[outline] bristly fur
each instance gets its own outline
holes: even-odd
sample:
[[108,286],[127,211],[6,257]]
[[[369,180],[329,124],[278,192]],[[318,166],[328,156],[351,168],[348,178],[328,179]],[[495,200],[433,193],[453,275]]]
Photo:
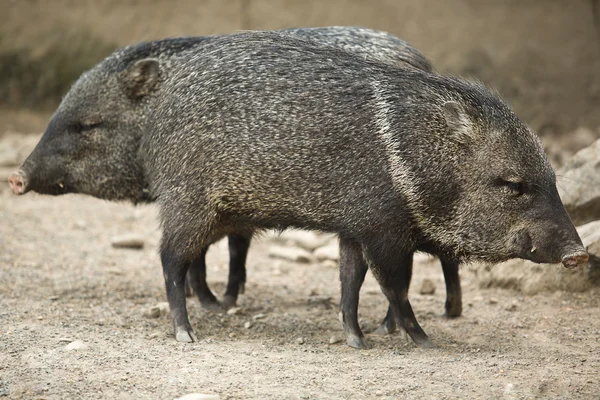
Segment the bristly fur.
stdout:
[[[334,232],[362,241],[376,240],[411,251],[419,248],[464,259],[498,261],[526,254],[524,247],[535,241],[539,257],[556,260],[559,251],[546,232],[554,231],[573,248],[578,240],[556,194],[554,174],[535,135],[522,123],[504,102],[482,84],[411,69],[401,69],[338,49],[315,46],[308,41],[276,32],[246,32],[219,37],[205,46],[202,53],[188,53],[176,59],[179,66],[149,117],[141,152],[152,191],[160,205],[163,228],[163,249],[185,249],[186,257],[194,257],[204,245],[230,232],[260,228],[296,227]],[[545,188],[551,196],[532,209],[527,200],[511,198],[499,181],[513,176]],[[452,129],[454,117],[469,121],[470,130]],[[442,108],[454,105],[455,113],[445,114]],[[536,215],[546,215],[547,223],[538,222]]]
[[[136,154],[143,133],[141,128],[152,103],[161,96],[163,84],[173,79],[172,72],[178,68],[179,58],[185,53],[202,55],[206,46],[220,38],[218,36],[172,38],[142,43],[123,48],[116,51],[77,80],[58,108],[39,145],[22,167],[29,172],[31,189],[48,194],[60,194],[72,192],[83,193],[110,200],[127,200],[134,203],[155,201],[152,195],[148,190],[141,166]],[[354,52],[364,58],[381,61],[395,65],[431,70],[431,64],[420,52],[405,42],[388,33],[355,27],[325,27],[321,28],[303,28],[282,30],[281,34],[303,38],[318,46],[338,47]],[[156,76],[152,85],[144,86],[145,73],[150,75],[154,69],[135,71],[136,64],[146,60],[156,60]],[[81,129],[89,119],[98,122],[89,129]]]

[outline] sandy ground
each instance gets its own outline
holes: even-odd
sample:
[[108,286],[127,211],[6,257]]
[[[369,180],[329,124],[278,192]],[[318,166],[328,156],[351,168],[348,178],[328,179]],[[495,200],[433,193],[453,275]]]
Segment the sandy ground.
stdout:
[[[159,240],[155,208],[110,203],[78,195],[50,197],[31,194],[21,197],[11,196],[7,185],[0,186],[0,397],[51,399],[98,398],[125,399],[170,399],[194,392],[219,394],[221,399],[424,399],[504,398],[509,399],[552,398],[598,398],[600,394],[600,290],[579,294],[562,292],[525,297],[508,290],[478,290],[475,272],[465,267],[461,272],[464,288],[464,316],[453,321],[441,318],[445,294],[440,264],[423,259],[416,266],[410,297],[419,322],[440,348],[422,351],[396,334],[386,337],[367,336],[374,349],[360,352],[341,343],[329,345],[331,336],[343,336],[337,317],[339,288],[337,268],[316,263],[300,264],[268,258],[267,251],[273,240],[267,235],[254,242],[249,255],[246,293],[240,297],[238,315],[212,313],[201,309],[195,298],[187,299],[191,322],[200,341],[191,345],[174,342],[169,315],[149,319],[144,313],[166,299],[156,247]],[[362,323],[367,332],[375,328],[386,311],[386,303],[374,279],[369,275],[361,293],[360,311]],[[221,241],[208,252],[209,284],[222,295],[227,277],[227,245]],[[132,232],[144,235],[146,245],[143,250],[114,249],[110,243],[112,236]],[[420,295],[417,290],[425,277],[433,280],[438,288],[434,295]],[[88,348],[68,351],[65,347],[77,339]],[[7,176],[9,168],[0,169],[0,176]]]

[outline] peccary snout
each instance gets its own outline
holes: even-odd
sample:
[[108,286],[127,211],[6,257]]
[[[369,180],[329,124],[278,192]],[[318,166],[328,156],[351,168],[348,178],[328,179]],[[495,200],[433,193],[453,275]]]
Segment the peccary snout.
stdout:
[[26,175],[22,169],[18,171],[14,172],[8,177],[8,181],[14,195],[21,195],[26,193],[28,190],[27,182],[28,183]]
[[562,260],[562,264],[567,268],[571,269],[576,267],[587,262],[589,258],[588,253],[582,249],[582,250],[576,252],[572,254],[565,256]]

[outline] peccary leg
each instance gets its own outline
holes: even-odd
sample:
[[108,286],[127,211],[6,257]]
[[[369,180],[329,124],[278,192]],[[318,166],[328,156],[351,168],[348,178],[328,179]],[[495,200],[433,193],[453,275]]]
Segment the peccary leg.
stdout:
[[[415,343],[418,347],[429,348],[436,347],[420,326],[417,321],[408,298],[408,288],[410,283],[412,272],[412,252],[407,254],[397,254],[389,250],[397,247],[393,245],[384,245],[375,247],[367,247],[367,253],[371,259],[372,263],[370,266],[384,293],[388,299],[396,324],[403,328]],[[385,249],[388,251],[383,251],[379,249]]]
[[462,312],[462,296],[459,272],[459,263],[453,260],[444,258],[440,258],[445,279],[446,287],[446,299],[444,316],[448,318],[455,318],[460,316]]
[[362,252],[362,247],[358,242],[348,239],[340,238],[340,269],[341,291],[340,318],[346,337],[348,345],[355,348],[364,349],[371,348],[365,340],[358,322],[358,313],[359,293],[368,268],[364,260]]
[[373,333],[379,335],[387,335],[393,333],[396,329],[396,325],[391,307],[388,306],[388,309],[385,317],[381,324]]
[[166,250],[161,250],[161,259],[167,294],[171,315],[173,321],[176,340],[180,342],[190,342],[197,341],[189,321],[186,306],[186,301],[184,285],[186,274],[189,266],[189,262],[178,255]]
[[232,234],[228,236],[229,246],[230,261],[229,268],[229,277],[226,292],[222,303],[225,308],[230,308],[236,305],[236,301],[239,294],[244,292],[246,277],[246,267],[245,267],[247,255],[251,240],[251,236],[248,236],[236,234]]
[[202,307],[209,310],[218,311],[222,311],[222,308],[214,295],[211,291],[206,281],[206,254],[209,247],[205,247],[199,256],[191,262],[188,273],[188,277],[193,290],[197,295]]

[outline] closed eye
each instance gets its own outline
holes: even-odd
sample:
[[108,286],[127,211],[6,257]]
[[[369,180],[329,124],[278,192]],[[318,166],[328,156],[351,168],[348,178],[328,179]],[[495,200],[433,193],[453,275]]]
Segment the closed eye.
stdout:
[[80,122],[76,123],[72,126],[74,131],[77,132],[86,132],[94,129],[99,127],[104,123],[101,121],[96,121],[94,122]]
[[511,180],[507,180],[499,178],[496,183],[500,186],[505,188],[509,190],[512,194],[519,195],[523,195],[525,191],[526,187],[526,186],[523,182],[519,181]]
[[100,121],[96,122],[90,123],[84,123],[80,124],[80,129],[81,131],[85,131],[93,129],[98,127],[102,125],[102,122]]

